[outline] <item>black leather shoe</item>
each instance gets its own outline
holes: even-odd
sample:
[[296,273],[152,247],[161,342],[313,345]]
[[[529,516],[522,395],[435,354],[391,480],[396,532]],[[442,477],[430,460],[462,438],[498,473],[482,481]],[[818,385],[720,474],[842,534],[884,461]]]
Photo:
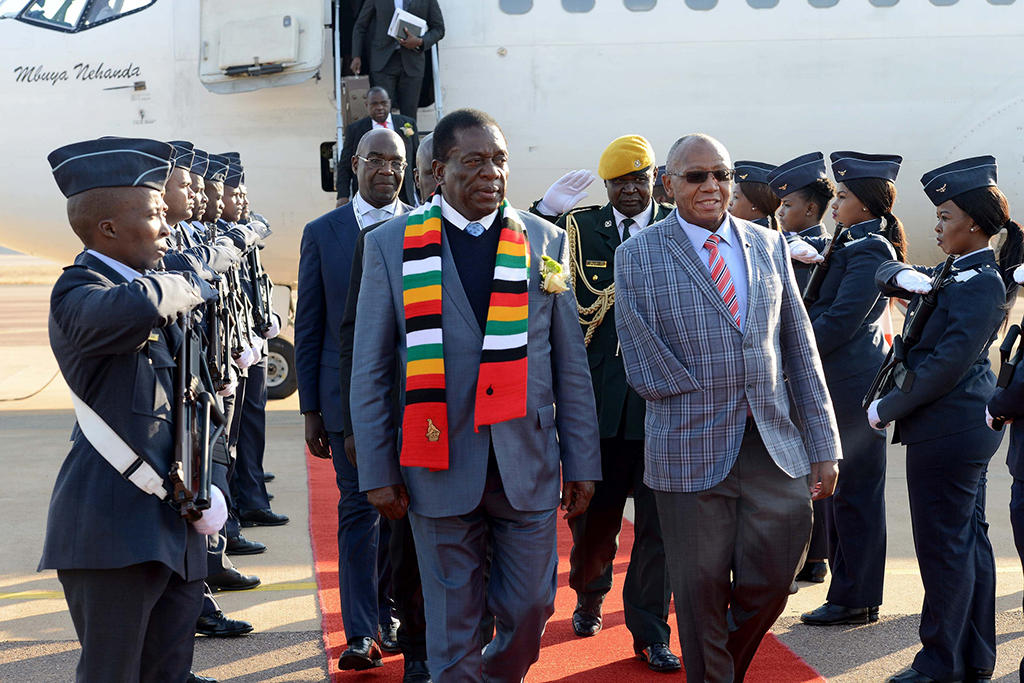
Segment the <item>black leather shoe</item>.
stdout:
[[965,683],[971,683],[979,681],[987,681],[991,680],[994,674],[994,669],[983,669],[975,667],[967,667],[964,679]]
[[432,683],[430,672],[426,661],[406,661],[404,667],[403,683]]
[[340,656],[338,665],[340,670],[354,670],[359,671],[382,666],[382,656],[381,651],[372,637],[357,637],[349,640],[347,649]]
[[240,526],[248,528],[258,526],[280,526],[288,523],[290,519],[286,515],[274,513],[270,508],[244,511],[239,511]]
[[260,585],[260,579],[255,576],[249,576],[241,574],[237,569],[233,568],[207,577],[206,582],[210,588],[216,591],[236,591],[252,589]]
[[653,643],[637,654],[640,660],[646,662],[649,669],[659,673],[669,673],[681,670],[681,663],[679,658],[671,652],[666,643]]
[[212,678],[198,675],[193,672],[190,672],[188,677],[184,683],[218,683],[217,679]]
[[222,611],[218,610],[209,615],[201,615],[197,621],[196,633],[211,637],[234,637],[248,633],[253,630],[252,624],[246,621],[227,618]]
[[572,619],[573,630],[578,637],[588,637],[596,635],[602,628],[602,600],[580,599],[578,602],[573,614]]
[[379,637],[380,647],[383,652],[390,653],[397,653],[401,651],[397,640],[398,622],[391,618],[390,623],[380,624]]
[[886,683],[937,683],[936,679],[931,678],[920,673],[912,668],[907,670],[886,679]]
[[801,615],[801,621],[808,625],[827,625],[862,624],[878,622],[878,607],[864,608],[851,608],[833,604],[827,602],[816,609]]
[[268,483],[274,481],[276,477],[275,473],[269,472],[263,472],[263,482]]
[[827,574],[827,566],[825,561],[807,561],[796,577],[796,581],[816,583],[823,583]]
[[228,538],[225,551],[227,555],[253,555],[265,552],[267,548],[265,544],[246,539],[241,533],[237,536]]

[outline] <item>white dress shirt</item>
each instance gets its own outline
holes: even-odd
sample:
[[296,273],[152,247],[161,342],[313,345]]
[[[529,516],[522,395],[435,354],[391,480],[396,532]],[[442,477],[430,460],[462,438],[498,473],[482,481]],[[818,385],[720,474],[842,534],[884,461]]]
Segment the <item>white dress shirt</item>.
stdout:
[[967,258],[974,255],[987,250],[994,251],[991,247],[984,247],[982,248],[962,255],[958,257],[954,260],[954,265],[959,261]]
[[635,224],[629,227],[631,236],[636,235],[651,224],[654,213],[654,202],[650,201],[646,209],[636,216],[628,217],[620,212],[613,206],[613,213],[621,243],[624,234],[623,221],[631,217]]
[[492,225],[499,211],[496,209],[489,214],[476,221],[471,221],[463,216],[446,202],[442,195],[441,202],[442,217],[449,222],[459,230],[465,230],[466,226],[473,222],[481,224],[485,231]]
[[393,131],[395,130],[391,112],[389,113],[387,119],[383,124],[373,120],[373,128],[386,128]]
[[[729,271],[733,284],[739,309],[741,331],[745,330],[748,292],[746,267],[739,235],[735,232],[731,216],[727,213],[723,222],[716,232],[720,239],[718,250],[722,256]],[[677,209],[676,214],[677,220],[690,241],[698,257],[710,273],[710,266],[709,262],[710,252],[704,245],[711,232],[701,227],[690,224],[682,218]]]
[[357,192],[353,200],[353,208],[358,222],[361,228],[371,226],[391,218],[401,213],[401,205],[397,197],[391,204],[378,208],[373,206],[361,196],[361,192]]
[[130,282],[138,278],[143,277],[143,274],[128,266],[106,255],[91,249],[87,249],[86,252],[92,255],[116,271],[120,275]]

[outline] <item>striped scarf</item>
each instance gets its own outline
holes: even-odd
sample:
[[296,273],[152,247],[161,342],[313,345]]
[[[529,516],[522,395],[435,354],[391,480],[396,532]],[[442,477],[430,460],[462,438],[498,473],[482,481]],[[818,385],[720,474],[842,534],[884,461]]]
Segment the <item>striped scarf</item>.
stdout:
[[[414,210],[407,218],[403,247],[403,300],[406,323],[406,399],[402,425],[401,466],[426,467],[432,470],[447,470],[449,463],[448,424],[442,330],[442,214],[440,193],[436,193],[430,202]],[[525,227],[506,199],[499,207],[501,218],[500,233],[476,390],[474,428],[526,416],[529,252]]]

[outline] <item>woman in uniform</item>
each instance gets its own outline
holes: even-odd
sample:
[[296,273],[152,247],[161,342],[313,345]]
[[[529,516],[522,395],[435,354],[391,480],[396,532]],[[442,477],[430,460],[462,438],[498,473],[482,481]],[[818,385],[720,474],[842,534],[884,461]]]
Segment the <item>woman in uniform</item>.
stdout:
[[[880,322],[889,302],[874,286],[875,273],[881,264],[892,259],[902,262],[907,244],[901,223],[892,213],[896,192],[894,183],[902,160],[900,156],[839,152],[831,154],[833,175],[840,180],[832,215],[838,227],[826,274],[815,299],[806,301],[839,427],[843,454],[836,494],[822,503],[832,577],[825,604],[800,616],[806,625],[865,624],[877,622],[882,593],[886,548],[884,485],[885,473],[885,431],[871,428],[865,421],[861,401],[887,354]],[[826,242],[825,238],[793,238],[790,247],[796,259],[802,250],[820,261]]]
[[734,189],[728,209],[733,216],[773,230],[778,230],[778,223],[775,213],[781,203],[768,187],[767,180],[768,173],[776,167],[762,162],[741,160],[734,163],[735,177]]
[[[936,303],[932,314],[916,317],[921,339],[907,351],[898,386],[868,405],[868,420],[876,428],[895,421],[894,438],[907,445],[906,466],[915,549],[925,591],[919,634],[922,644],[911,668],[887,680],[901,682],[964,680],[973,681],[991,679],[996,653],[994,616],[995,566],[984,513],[986,469],[1003,435],[986,427],[985,407],[996,386],[987,353],[1017,288],[1008,271],[1022,259],[1021,227],[1009,220],[1007,201],[996,186],[996,165],[993,157],[979,157],[951,163],[923,175],[924,190],[937,208],[937,243],[946,254],[957,256],[945,280],[933,285],[933,277],[938,270],[891,261],[880,265],[875,279],[883,295],[908,297],[933,291]],[[990,245],[991,238],[1005,229],[1007,234],[998,259]]]

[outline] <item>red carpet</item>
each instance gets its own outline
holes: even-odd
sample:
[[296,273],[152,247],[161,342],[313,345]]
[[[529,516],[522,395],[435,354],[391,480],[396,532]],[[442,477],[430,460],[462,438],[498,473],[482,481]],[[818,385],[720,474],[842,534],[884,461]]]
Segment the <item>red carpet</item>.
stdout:
[[[633,537],[633,525],[624,520],[614,572],[615,585],[604,603],[604,629],[594,638],[580,639],[572,633],[571,618],[576,596],[568,587],[568,559],[572,541],[564,521],[559,519],[559,588],[556,598],[555,613],[549,621],[543,638],[540,658],[527,675],[527,682],[572,681],[592,683],[631,681],[665,681],[679,678],[651,672],[632,655],[632,638],[624,624],[621,590]],[[403,661],[400,654],[384,656],[384,667],[361,673],[339,672],[337,662],[346,642],[341,621],[338,582],[337,516],[338,493],[332,463],[314,458],[307,454],[310,504],[310,530],[329,673],[333,682],[359,680],[387,683],[402,681]],[[819,674],[770,633],[762,643],[746,679],[753,682],[796,683],[824,680]],[[677,655],[680,650],[677,636],[673,633],[671,648]],[[672,613],[670,623],[675,631],[675,619]]]

